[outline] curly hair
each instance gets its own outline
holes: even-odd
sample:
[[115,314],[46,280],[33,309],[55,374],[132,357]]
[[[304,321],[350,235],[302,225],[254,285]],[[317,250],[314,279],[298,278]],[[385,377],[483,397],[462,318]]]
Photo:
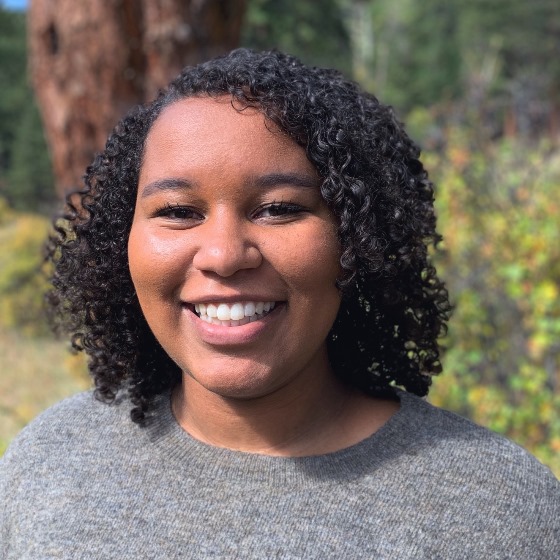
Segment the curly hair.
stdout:
[[145,141],[151,127],[163,109],[178,100],[196,96],[231,96],[240,107],[254,106],[302,147],[322,178],[321,194],[338,220],[342,275],[337,284],[343,296],[341,306],[327,342],[332,368],[342,380],[371,394],[386,394],[398,386],[423,397],[429,390],[432,375],[440,372],[438,339],[445,331],[450,309],[447,292],[429,259],[428,248],[442,239],[436,231],[433,186],[418,158],[420,153],[390,109],[335,70],[307,67],[294,57],[276,51],[257,53],[244,48],[185,70],[152,103],[135,108],[116,126],[103,150],[85,172],[85,188],[68,196],[63,219],[58,219],[47,247],[47,256],[55,265],[47,301],[54,329],[71,334],[74,349],[86,351],[98,399],[111,403],[121,391],[127,392],[133,405],[132,421],[144,423],[155,397],[180,382],[181,371],[160,346],[146,322],[137,299],[128,266],[127,242],[132,222]]

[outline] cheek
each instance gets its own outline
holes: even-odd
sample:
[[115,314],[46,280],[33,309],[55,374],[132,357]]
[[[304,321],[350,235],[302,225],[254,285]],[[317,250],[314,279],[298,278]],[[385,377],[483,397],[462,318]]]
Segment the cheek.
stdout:
[[317,296],[320,292],[323,297],[331,295],[338,298],[339,294],[335,283],[341,274],[340,259],[341,252],[336,233],[331,229],[320,228],[311,235],[296,237],[287,247],[285,263],[286,276],[291,277],[295,286],[300,287],[305,295],[311,299]]
[[133,224],[130,234],[128,245],[129,268],[134,285],[138,293],[138,297],[142,299],[144,291],[168,291],[173,288],[174,281],[179,277],[184,268],[181,256],[184,252],[184,248],[180,247],[176,240],[167,239],[151,234],[149,230]]
[[312,264],[318,271],[322,271],[323,278],[330,278],[334,284],[342,272],[340,261],[342,249],[338,239],[338,229],[333,223],[329,223],[317,236],[318,242],[309,248],[309,257]]

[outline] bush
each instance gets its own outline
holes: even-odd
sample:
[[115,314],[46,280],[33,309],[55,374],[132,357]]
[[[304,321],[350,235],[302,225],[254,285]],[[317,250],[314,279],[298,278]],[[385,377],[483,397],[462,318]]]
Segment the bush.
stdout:
[[43,299],[48,286],[42,265],[41,250],[49,229],[49,220],[40,215],[13,212],[4,201],[0,199],[0,264],[0,327],[9,328],[17,328],[27,334],[34,335],[43,334],[48,331],[43,310]]
[[431,399],[436,404],[458,411],[520,443],[560,474],[560,351],[560,220],[560,152],[544,144],[532,148],[520,142],[505,140],[486,146],[473,146],[473,140],[460,130],[449,132],[446,149],[440,154],[428,154],[426,162],[439,186],[438,209],[440,229],[445,237],[442,254],[437,258],[438,266],[448,283],[456,308],[446,343],[448,349],[444,358],[445,374],[436,381]]

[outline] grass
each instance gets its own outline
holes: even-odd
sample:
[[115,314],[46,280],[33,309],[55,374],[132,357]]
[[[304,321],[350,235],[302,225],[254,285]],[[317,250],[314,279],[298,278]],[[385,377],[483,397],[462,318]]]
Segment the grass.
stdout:
[[14,436],[31,420],[41,412],[56,402],[70,395],[87,389],[90,385],[82,356],[71,355],[64,343],[48,338],[30,338],[11,330],[1,329],[0,337],[0,456]]

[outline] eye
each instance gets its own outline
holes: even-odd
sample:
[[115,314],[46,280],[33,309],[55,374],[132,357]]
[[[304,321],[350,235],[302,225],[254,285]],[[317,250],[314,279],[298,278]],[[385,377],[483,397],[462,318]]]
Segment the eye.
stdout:
[[254,217],[257,218],[266,218],[287,217],[304,212],[306,210],[301,206],[296,204],[285,202],[275,202],[261,207],[255,212]]
[[167,204],[167,205],[155,211],[154,216],[157,217],[161,217],[175,221],[179,221],[200,220],[204,218],[201,214],[190,207],[186,206]]

